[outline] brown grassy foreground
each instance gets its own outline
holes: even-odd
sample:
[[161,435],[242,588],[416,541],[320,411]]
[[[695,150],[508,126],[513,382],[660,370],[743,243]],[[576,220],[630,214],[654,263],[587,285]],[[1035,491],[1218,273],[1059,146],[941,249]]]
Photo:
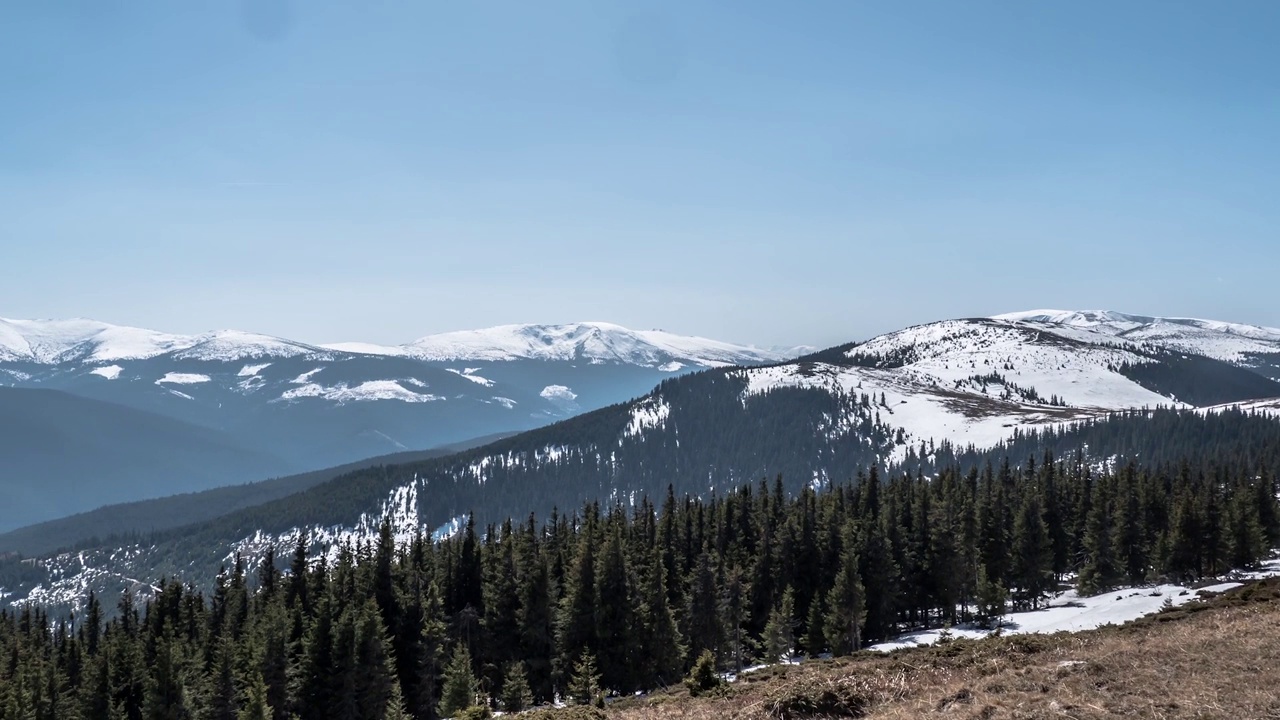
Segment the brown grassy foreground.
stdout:
[[793,719],[851,717],[882,718],[1280,718],[1280,581],[1270,579],[1123,626],[1073,634],[998,637],[979,641],[957,640],[940,646],[902,651],[891,655],[864,654],[832,661],[776,668],[747,676],[718,697],[693,698],[681,691],[622,701],[595,716],[616,720],[752,718]]

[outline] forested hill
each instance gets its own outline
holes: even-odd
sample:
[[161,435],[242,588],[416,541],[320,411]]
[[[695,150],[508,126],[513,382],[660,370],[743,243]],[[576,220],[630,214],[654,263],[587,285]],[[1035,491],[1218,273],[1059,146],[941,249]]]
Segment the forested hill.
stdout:
[[[693,691],[716,686],[715,672],[791,656],[845,655],[904,630],[965,622],[992,624],[1008,611],[1033,609],[1070,577],[1083,594],[1152,581],[1190,581],[1257,565],[1280,538],[1275,432],[1264,438],[1258,419],[1230,413],[1214,419],[1194,415],[1118,418],[1089,429],[1095,439],[1154,448],[1134,427],[1172,432],[1189,453],[1171,467],[1145,469],[1121,457],[1100,468],[1076,458],[1033,457],[1019,467],[1003,462],[943,469],[931,478],[901,472],[882,478],[874,467],[821,493],[807,487],[789,496],[778,479],[700,499],[669,493],[633,505],[587,503],[577,512],[483,526],[466,522],[453,537],[434,542],[419,532],[398,542],[392,517],[384,519],[371,537],[316,558],[303,535],[281,553],[268,544],[260,555],[236,556],[204,595],[174,580],[150,591],[145,603],[131,593],[93,598],[72,625],[30,607],[0,617],[0,690],[10,687],[2,717],[239,717],[313,720],[460,717],[469,707],[493,705],[513,712],[560,698],[579,704],[602,702],[602,695],[671,686],[687,673]],[[478,707],[465,717],[488,716]]]

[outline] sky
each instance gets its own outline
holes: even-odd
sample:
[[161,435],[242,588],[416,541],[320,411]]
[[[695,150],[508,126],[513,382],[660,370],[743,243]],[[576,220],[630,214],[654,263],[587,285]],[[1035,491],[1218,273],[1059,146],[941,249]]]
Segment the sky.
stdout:
[[596,320],[763,345],[830,345],[932,320],[1044,307],[1204,317],[1280,327],[1280,4],[1273,0],[1076,2],[863,0],[661,2],[305,0],[71,0],[55,3],[8,3],[0,15],[0,318],[82,317],[184,333],[231,327],[313,342],[404,342],[429,333],[510,323]]

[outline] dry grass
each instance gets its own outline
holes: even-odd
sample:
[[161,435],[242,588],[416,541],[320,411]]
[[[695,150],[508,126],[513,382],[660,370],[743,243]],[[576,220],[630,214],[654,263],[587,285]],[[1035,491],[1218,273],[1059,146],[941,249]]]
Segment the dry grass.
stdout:
[[712,718],[775,719],[858,717],[893,719],[920,718],[1280,718],[1280,581],[1264,581],[1200,604],[1189,606],[1118,628],[1049,636],[1014,636],[975,641],[959,640],[937,647],[900,652],[888,656],[865,653],[852,658],[779,668],[745,677],[723,698],[691,698],[684,694],[659,695],[611,707],[607,716],[617,720],[704,720]]

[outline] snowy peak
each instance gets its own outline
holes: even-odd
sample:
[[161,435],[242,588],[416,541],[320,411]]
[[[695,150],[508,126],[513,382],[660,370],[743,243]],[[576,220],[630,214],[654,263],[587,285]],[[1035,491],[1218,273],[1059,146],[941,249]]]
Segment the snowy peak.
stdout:
[[231,330],[217,331],[199,335],[179,335],[82,319],[64,320],[16,320],[0,319],[0,361],[52,364],[67,362],[95,362],[148,359],[172,353],[179,360],[229,361],[268,357],[284,358],[310,354],[327,354],[323,349],[275,337]]
[[231,330],[223,330],[196,337],[190,345],[176,354],[178,359],[231,362],[242,360],[269,358],[287,358],[305,356],[331,356],[333,353],[318,347],[270,336]]
[[1170,348],[1132,334],[1154,323],[1119,313],[1070,314],[1046,311],[991,318],[949,320],[912,327],[816,355],[803,361],[735,371],[745,382],[743,404],[780,389],[821,390],[846,405],[845,415],[831,414],[828,425],[831,433],[866,423],[865,411],[875,410],[875,424],[889,427],[897,439],[897,460],[909,448],[925,441],[946,441],[958,446],[990,447],[1009,438],[1015,429],[1099,418],[1116,411],[1159,407],[1244,407],[1241,403],[1262,403],[1252,410],[1269,410],[1275,406],[1265,399],[1280,396],[1280,385],[1245,366]]
[[416,359],[439,362],[534,360],[579,361],[596,364],[617,363],[676,370],[686,365],[709,367],[776,362],[795,356],[792,352],[757,348],[702,338],[677,335],[660,330],[634,331],[615,324],[600,322],[581,322],[555,325],[521,324],[429,335],[402,346],[386,347],[358,344],[341,344],[324,346],[337,350],[412,357]]
[[148,358],[182,347],[189,342],[190,338],[138,328],[113,325],[85,319],[59,320],[20,320],[0,319],[0,360],[51,364],[73,360],[100,361]]
[[526,359],[628,364],[674,372],[686,366],[705,367],[779,362],[800,354],[804,349],[765,349],[696,337],[682,336],[658,330],[636,331],[602,321],[551,325],[511,325],[430,335],[397,347],[355,342],[317,346],[272,336],[229,330],[193,335],[178,335],[87,320],[0,320],[0,362],[25,362],[41,364],[148,359],[172,353],[176,360],[231,361],[308,356],[327,359],[341,353],[403,357],[429,362],[500,361]]
[[1193,318],[1157,317],[1134,315],[1110,311],[1033,310],[999,315],[995,319],[1025,323],[1044,328],[1085,330],[1172,350],[1200,355],[1253,368],[1274,379],[1280,378],[1280,329],[1244,324]]

